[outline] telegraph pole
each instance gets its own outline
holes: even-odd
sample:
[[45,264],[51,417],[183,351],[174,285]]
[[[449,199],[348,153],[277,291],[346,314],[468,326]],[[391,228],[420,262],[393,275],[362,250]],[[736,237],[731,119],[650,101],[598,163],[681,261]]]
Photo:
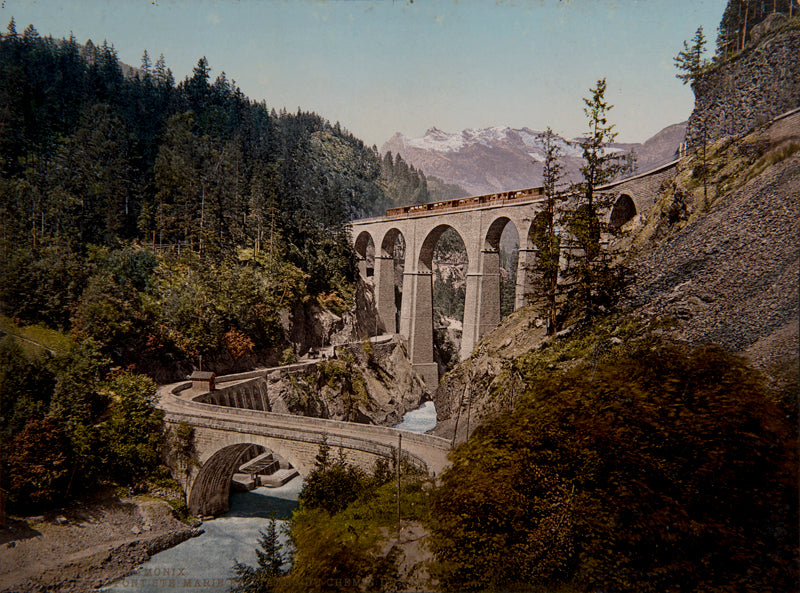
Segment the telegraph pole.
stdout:
[[400,485],[401,485],[400,478],[400,465],[402,453],[402,436],[401,432],[398,436],[397,461],[396,465],[397,487],[397,539],[399,544],[400,539],[401,525],[401,515],[400,496],[401,492]]

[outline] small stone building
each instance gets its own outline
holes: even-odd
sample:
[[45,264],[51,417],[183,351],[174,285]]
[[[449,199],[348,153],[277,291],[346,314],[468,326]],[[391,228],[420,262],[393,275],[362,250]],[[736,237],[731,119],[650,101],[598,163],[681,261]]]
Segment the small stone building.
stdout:
[[204,392],[210,392],[215,390],[215,380],[216,376],[214,372],[206,371],[198,371],[196,370],[187,378],[192,381],[192,391],[197,393]]

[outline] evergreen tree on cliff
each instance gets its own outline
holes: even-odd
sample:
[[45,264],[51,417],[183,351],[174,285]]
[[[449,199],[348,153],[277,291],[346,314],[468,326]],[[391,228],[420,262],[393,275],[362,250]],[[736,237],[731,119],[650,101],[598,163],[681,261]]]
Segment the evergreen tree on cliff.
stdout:
[[705,63],[702,58],[706,43],[706,39],[703,30],[702,26],[699,26],[693,38],[691,47],[688,41],[684,41],[684,48],[677,56],[673,58],[676,66],[681,72],[675,75],[685,84],[688,82],[694,82],[698,77]]
[[621,167],[618,156],[608,149],[616,136],[614,125],[608,122],[607,113],[612,107],[605,98],[606,82],[605,78],[598,80],[595,88],[590,89],[591,98],[584,98],[585,110],[589,125],[589,130],[580,141],[585,165],[579,168],[584,180],[573,185],[570,192],[573,196],[571,208],[567,218],[567,228],[570,234],[567,277],[571,290],[570,301],[588,317],[593,316],[610,303],[618,281],[617,273],[611,268],[611,254],[607,248],[606,238],[615,230],[602,221],[603,215],[611,206],[611,196],[597,189],[614,179]]

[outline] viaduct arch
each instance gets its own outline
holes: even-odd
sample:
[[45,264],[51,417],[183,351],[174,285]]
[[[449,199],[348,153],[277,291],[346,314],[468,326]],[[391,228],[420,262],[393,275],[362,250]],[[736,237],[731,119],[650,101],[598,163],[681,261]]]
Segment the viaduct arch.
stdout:
[[[506,225],[514,225],[519,239],[519,254],[514,310],[524,305],[531,292],[528,270],[534,261],[535,249],[531,236],[533,221],[544,208],[543,187],[391,209],[382,217],[358,220],[351,222],[352,239],[363,278],[367,280],[368,245],[374,246],[374,285],[378,315],[387,333],[399,333],[408,340],[412,366],[423,378],[431,390],[438,384],[438,369],[433,357],[433,316],[431,256],[437,239],[446,227],[454,228],[464,242],[468,260],[463,330],[460,354],[462,360],[470,356],[480,339],[500,324],[499,239]],[[641,221],[660,195],[664,181],[672,176],[678,161],[674,161],[649,172],[597,188],[612,195],[614,205],[606,215],[609,223],[619,228],[635,219]],[[393,245],[399,236],[406,243],[399,327],[395,322]]]
[[[433,307],[432,296],[433,276],[432,265],[433,251],[439,238],[446,229],[452,228],[463,241],[467,254],[467,269],[464,319],[460,359],[468,357],[481,337],[496,327],[500,321],[500,275],[499,242],[506,225],[513,225],[519,237],[527,236],[530,230],[529,209],[516,204],[502,210],[494,206],[443,213],[426,211],[395,214],[391,210],[386,218],[353,222],[352,229],[362,277],[366,278],[368,252],[367,247],[370,243],[380,247],[375,250],[373,279],[378,313],[383,326],[388,333],[399,333],[408,339],[410,361],[431,389],[438,383],[438,369],[433,357]],[[397,314],[394,295],[394,270],[393,247],[400,236],[405,244],[405,262],[402,283],[402,299],[398,325],[395,321]],[[515,297],[516,307],[524,302],[524,273],[519,274]],[[520,268],[526,264],[521,249]]]

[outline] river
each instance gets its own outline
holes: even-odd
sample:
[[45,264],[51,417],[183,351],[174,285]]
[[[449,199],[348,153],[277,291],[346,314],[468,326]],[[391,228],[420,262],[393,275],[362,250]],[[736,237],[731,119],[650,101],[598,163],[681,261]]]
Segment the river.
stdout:
[[[172,593],[176,590],[185,589],[207,593],[227,593],[234,574],[232,568],[235,561],[256,566],[255,550],[260,530],[265,530],[270,516],[274,511],[280,530],[284,527],[294,508],[303,483],[299,476],[279,488],[261,487],[249,492],[236,492],[231,495],[229,511],[202,526],[205,533],[155,555],[130,575],[101,590],[111,593]],[[396,427],[414,432],[425,432],[436,426],[436,412],[433,402],[426,402],[421,407],[407,413]],[[281,535],[283,542],[287,536]]]

